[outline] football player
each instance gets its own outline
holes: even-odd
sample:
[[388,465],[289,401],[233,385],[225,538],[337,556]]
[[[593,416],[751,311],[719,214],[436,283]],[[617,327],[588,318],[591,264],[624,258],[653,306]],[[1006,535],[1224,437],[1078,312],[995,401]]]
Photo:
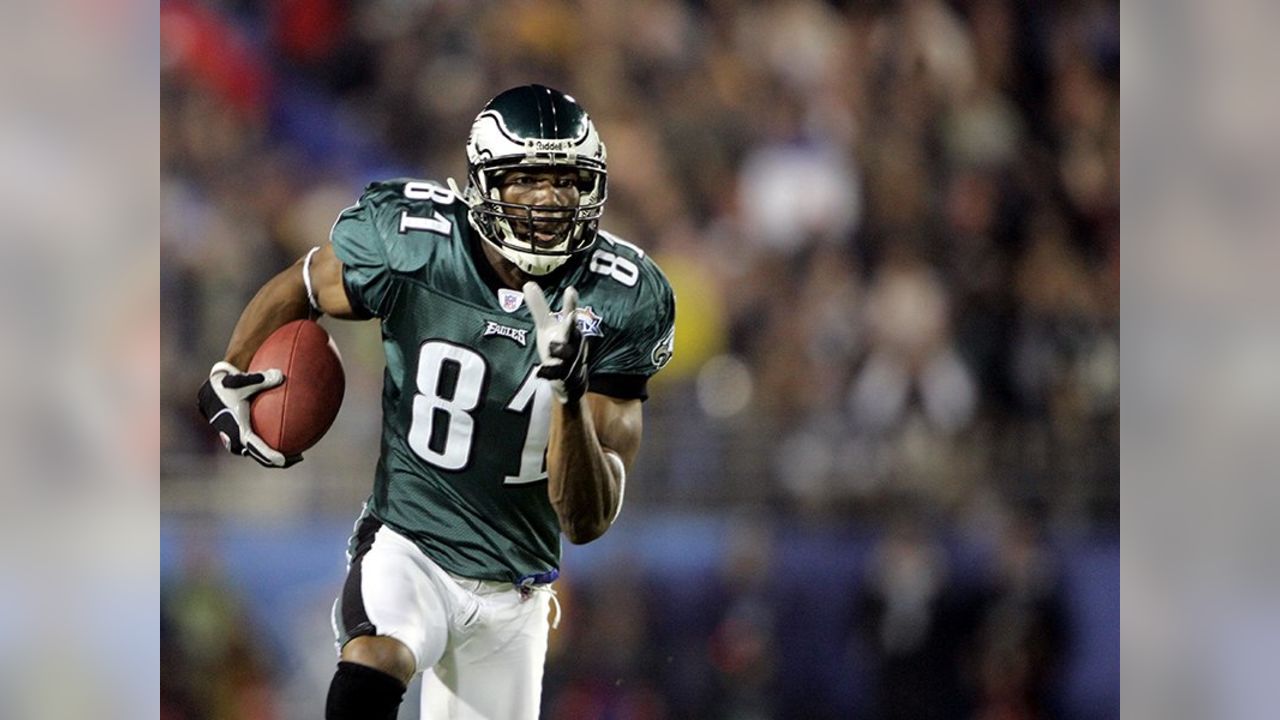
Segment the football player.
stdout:
[[638,450],[647,380],[672,356],[674,297],[667,280],[643,250],[598,228],[607,193],[606,148],[589,116],[572,97],[538,84],[499,93],[477,115],[468,142],[469,177],[465,188],[406,178],[370,184],[357,203],[340,213],[327,243],[266,283],[243,311],[226,351],[199,392],[201,408],[230,451],[271,467],[286,467],[301,459],[277,453],[251,431],[248,403],[254,394],[283,382],[279,371],[243,373],[255,351],[274,329],[317,312],[344,319],[380,319],[385,353],[382,444],[372,489],[350,540],[348,574],[332,615],[340,659],[327,699],[328,720],[394,718],[409,680],[423,671],[423,717],[536,718],[562,534],[574,543],[588,543],[605,533],[622,508],[626,475]]

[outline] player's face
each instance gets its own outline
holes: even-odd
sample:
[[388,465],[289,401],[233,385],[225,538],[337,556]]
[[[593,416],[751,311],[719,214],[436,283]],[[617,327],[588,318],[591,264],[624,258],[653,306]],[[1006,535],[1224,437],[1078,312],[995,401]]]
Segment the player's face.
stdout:
[[[500,197],[504,202],[546,208],[566,208],[568,210],[532,209],[531,221],[523,223],[512,222],[520,234],[532,233],[532,242],[540,248],[551,248],[563,242],[571,227],[572,210],[578,206],[580,197],[579,178],[577,171],[569,168],[531,168],[527,170],[512,171],[503,176],[499,186]],[[517,209],[515,214],[529,216],[530,211],[526,209]]]

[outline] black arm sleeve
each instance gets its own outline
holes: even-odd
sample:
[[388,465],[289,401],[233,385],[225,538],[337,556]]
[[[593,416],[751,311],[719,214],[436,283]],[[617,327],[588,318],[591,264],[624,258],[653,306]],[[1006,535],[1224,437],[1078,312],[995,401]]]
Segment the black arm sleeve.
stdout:
[[647,387],[648,377],[643,375],[627,374],[597,374],[590,376],[588,384],[588,391],[623,400],[636,399],[643,401],[648,399]]

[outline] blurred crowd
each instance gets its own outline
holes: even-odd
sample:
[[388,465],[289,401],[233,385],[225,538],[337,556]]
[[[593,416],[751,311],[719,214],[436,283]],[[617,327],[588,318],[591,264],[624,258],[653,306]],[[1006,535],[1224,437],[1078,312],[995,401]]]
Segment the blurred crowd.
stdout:
[[[666,0],[520,3],[167,0],[162,5],[164,444],[167,457],[217,450],[191,409],[190,392],[222,349],[240,309],[261,282],[326,237],[333,219],[371,179],[400,175],[464,178],[468,125],[488,97],[505,87],[533,80],[566,89],[588,107],[609,145],[610,198],[604,226],[654,254],[676,287],[679,304],[675,360],[661,375],[649,409],[638,502],[775,503],[809,513],[851,512],[902,496],[952,510],[1035,498],[1066,519],[1114,521],[1118,494],[1119,63],[1117,7],[1111,2],[1014,3],[1003,0],[874,2]],[[343,414],[376,414],[377,402],[351,400]],[[377,346],[348,355],[377,364]],[[367,446],[364,436],[325,441]]]
[[[686,548],[703,560],[642,556],[643,540],[590,567],[575,563],[556,585],[562,613],[559,629],[551,633],[541,716],[555,720],[626,718],[630,720],[810,718],[883,718],[891,720],[1036,720],[1117,717],[1118,682],[1105,671],[1081,682],[1081,666],[1098,659],[1085,646],[1115,644],[1113,633],[1088,629],[1086,606],[1117,589],[1086,574],[1047,536],[1034,512],[1009,515],[984,539],[943,532],[910,516],[898,516],[883,533],[812,533],[759,514],[738,515],[712,543],[716,550]],[[162,702],[164,720],[267,720],[316,717],[332,672],[331,643],[324,620],[333,588],[282,589],[282,577],[295,573],[263,565],[252,571],[268,582],[246,588],[212,540],[188,529],[162,591]],[[418,687],[413,686],[400,717],[417,717]],[[301,556],[309,553],[282,540],[273,554]],[[653,535],[653,529],[632,534],[637,539]]]
[[[897,512],[932,519],[913,530],[887,530],[847,616],[847,635],[883,670],[874,697],[895,708],[894,694],[945,667],[966,675],[931,684],[911,717],[1033,718],[1052,715],[1038,690],[1064,650],[1061,606],[1039,536],[1048,526],[1114,528],[1119,509],[1119,18],[1115,1],[889,0],[549,0],[503,3],[385,0],[164,0],[161,5],[163,444],[166,487],[222,452],[193,409],[194,390],[223,348],[240,310],[262,282],[327,237],[329,226],[368,181],[389,177],[466,178],[464,139],[485,100],[508,86],[537,81],[574,94],[590,112],[608,146],[610,193],[603,227],[649,250],[677,289],[676,356],[651,387],[642,454],[627,500],[642,507],[766,507],[804,522],[882,519]],[[769,574],[742,569],[720,581],[714,616],[693,619],[683,635],[669,623],[645,624],[647,588],[605,581],[580,592],[581,627],[553,636],[548,703],[550,717],[621,717],[712,716],[767,717],[782,697],[771,648],[783,600],[760,583]],[[967,594],[950,581],[930,530],[938,518],[946,528],[1003,528],[992,584]],[[340,422],[358,431],[331,434],[315,451],[334,457],[376,452],[377,372],[367,386],[350,387]],[[313,498],[301,507],[348,513],[369,485],[371,463],[361,463],[331,506]],[[382,361],[373,335],[342,345],[347,365]],[[1024,507],[1036,507],[1035,522],[1012,522]],[[611,608],[594,631],[591,607]]]
[[[577,718],[722,718],[729,720],[868,717],[895,720],[1034,720],[1063,716],[1062,670],[1068,654],[1070,627],[1061,578],[1037,530],[1024,519],[1008,524],[989,558],[990,570],[959,578],[946,549],[923,528],[905,522],[870,547],[865,567],[846,584],[830,580],[806,583],[802,574],[781,566],[776,540],[756,526],[737,534],[717,571],[680,591],[662,574],[638,577],[622,568],[569,595],[569,632],[557,636],[550,653],[544,716],[558,720]],[[826,597],[808,595],[803,586],[820,586]],[[810,612],[828,621],[803,617]]]

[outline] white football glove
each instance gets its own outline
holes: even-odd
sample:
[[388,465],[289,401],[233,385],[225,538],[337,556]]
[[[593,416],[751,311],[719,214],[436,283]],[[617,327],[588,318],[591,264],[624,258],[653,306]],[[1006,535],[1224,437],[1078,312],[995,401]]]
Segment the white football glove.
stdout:
[[587,388],[587,344],[576,323],[577,293],[572,286],[565,290],[559,319],[552,315],[541,288],[535,282],[530,281],[523,286],[525,299],[536,327],[535,340],[541,363],[537,376],[551,380],[551,386],[556,397],[562,403],[574,402],[583,395]]
[[302,461],[301,455],[287,456],[271,448],[251,429],[250,400],[257,393],[280,385],[285,379],[280,369],[270,369],[262,372],[244,373],[229,362],[221,361],[212,366],[209,378],[198,391],[198,405],[202,414],[219,434],[224,446],[233,454],[249,457],[266,467],[283,468]]

